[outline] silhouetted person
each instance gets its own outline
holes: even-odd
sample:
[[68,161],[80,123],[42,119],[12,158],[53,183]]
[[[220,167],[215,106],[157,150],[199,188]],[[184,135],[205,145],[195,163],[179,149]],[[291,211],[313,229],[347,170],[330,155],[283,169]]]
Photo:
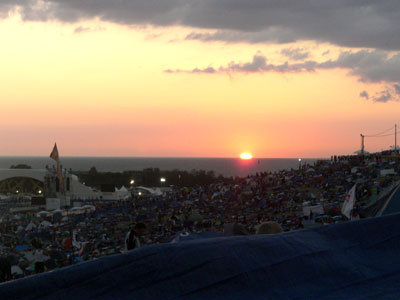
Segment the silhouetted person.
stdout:
[[8,259],[4,257],[0,257],[0,283],[8,281],[12,279],[11,270],[11,264]]
[[128,233],[125,240],[125,249],[126,251],[133,250],[133,249],[141,247],[140,238],[145,232],[146,230],[146,225],[143,223],[137,223]]

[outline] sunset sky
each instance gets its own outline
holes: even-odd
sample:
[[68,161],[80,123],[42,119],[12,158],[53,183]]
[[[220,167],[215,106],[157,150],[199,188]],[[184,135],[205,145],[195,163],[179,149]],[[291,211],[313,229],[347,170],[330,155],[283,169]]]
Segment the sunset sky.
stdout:
[[[360,148],[360,133],[370,135],[384,131],[400,123],[400,2],[387,0],[375,1],[250,0],[120,0],[116,1],[64,0],[0,0],[0,98],[1,104],[0,127],[0,155],[48,155],[56,141],[61,155],[77,156],[137,156],[236,157],[246,150],[256,157],[329,157],[333,154],[349,154]],[[366,151],[380,151],[394,145],[394,135],[380,138],[366,138]]]

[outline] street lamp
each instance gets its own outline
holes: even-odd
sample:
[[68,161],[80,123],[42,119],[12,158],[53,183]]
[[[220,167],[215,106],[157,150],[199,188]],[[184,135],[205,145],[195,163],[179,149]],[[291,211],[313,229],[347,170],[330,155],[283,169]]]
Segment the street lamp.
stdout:
[[38,194],[42,194],[42,190],[40,190],[39,189]]
[[299,163],[299,169],[301,169],[301,163],[302,159],[300,158],[298,159]]
[[160,182],[165,183],[166,181],[166,180],[163,176],[161,179],[160,177]]
[[135,182],[133,178],[130,182],[130,183],[132,186]]

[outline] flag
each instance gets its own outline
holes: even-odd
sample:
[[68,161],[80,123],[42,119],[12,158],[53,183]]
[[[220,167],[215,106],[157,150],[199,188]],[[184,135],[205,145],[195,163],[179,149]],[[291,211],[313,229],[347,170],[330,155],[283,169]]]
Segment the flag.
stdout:
[[51,158],[56,161],[58,162],[59,160],[59,155],[56,143],[55,143],[54,147],[50,155],[50,159]]
[[347,195],[343,204],[341,212],[344,215],[349,219],[351,219],[352,212],[356,199],[356,188],[357,184],[355,184],[350,190]]

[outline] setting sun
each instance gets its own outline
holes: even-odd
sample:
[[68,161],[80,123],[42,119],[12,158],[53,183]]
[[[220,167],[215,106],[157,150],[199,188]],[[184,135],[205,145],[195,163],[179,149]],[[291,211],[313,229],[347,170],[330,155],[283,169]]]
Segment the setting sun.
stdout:
[[241,159],[245,160],[249,160],[253,158],[253,156],[249,153],[245,152],[247,153],[242,153],[240,156]]

